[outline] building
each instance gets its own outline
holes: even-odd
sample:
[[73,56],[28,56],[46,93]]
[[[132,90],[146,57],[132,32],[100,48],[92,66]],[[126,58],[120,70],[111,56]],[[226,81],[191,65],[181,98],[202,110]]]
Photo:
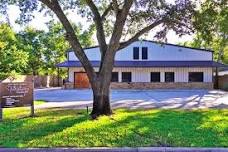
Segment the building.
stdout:
[[[127,47],[117,52],[115,59],[114,68],[112,72],[112,79],[111,88],[126,88],[143,89],[166,88],[200,88],[213,89],[213,70],[218,67],[224,67],[225,65],[213,61],[213,51],[203,49],[199,49],[170,44],[161,44],[153,41],[141,40],[133,43]],[[62,63],[60,63],[56,66],[63,68],[68,68],[68,82],[67,88],[86,88],[90,87],[88,79],[84,70],[73,51],[68,51],[68,60]],[[92,47],[88,48],[85,48],[85,52],[94,67],[97,72],[101,55],[100,54],[99,47]]]

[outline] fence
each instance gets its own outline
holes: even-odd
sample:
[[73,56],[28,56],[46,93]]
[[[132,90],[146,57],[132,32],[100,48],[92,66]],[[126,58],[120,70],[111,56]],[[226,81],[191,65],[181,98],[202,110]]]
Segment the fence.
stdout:
[[63,81],[62,78],[58,78],[58,76],[34,76],[34,87],[36,88],[51,87],[56,87],[61,86],[63,85]]
[[222,75],[224,76],[219,76],[218,81],[218,85],[219,89],[225,90],[228,91],[228,75]]

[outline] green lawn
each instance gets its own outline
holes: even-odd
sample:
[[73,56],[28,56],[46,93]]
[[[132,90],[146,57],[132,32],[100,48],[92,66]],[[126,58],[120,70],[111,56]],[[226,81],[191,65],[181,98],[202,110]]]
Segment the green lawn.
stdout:
[[99,146],[118,147],[128,146],[132,147],[141,146],[171,146],[212,147],[216,146],[223,147],[228,147],[228,110],[199,110],[195,111],[173,110],[142,110],[144,111],[127,110],[123,109],[114,111],[115,114],[111,117],[104,116],[99,118],[98,120],[90,120],[86,113],[86,111],[53,109],[36,111],[36,118],[25,117],[29,115],[29,110],[25,108],[15,108],[13,109],[4,109],[4,121],[0,123],[0,147],[67,147],[95,147]]

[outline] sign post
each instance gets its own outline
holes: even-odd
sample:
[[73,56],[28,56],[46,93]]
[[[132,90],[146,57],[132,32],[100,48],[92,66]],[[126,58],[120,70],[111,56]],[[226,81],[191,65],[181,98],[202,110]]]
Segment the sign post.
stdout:
[[2,81],[0,84],[0,88],[1,92],[0,97],[0,121],[2,120],[3,114],[3,108],[9,108],[18,107],[31,106],[31,115],[33,118],[34,114],[34,110],[33,91],[34,90],[33,77],[31,76],[20,76],[19,78],[13,79],[9,79],[11,78]]
[[31,107],[31,117],[34,117],[35,116],[34,103],[35,102],[32,102]]
[[34,76],[32,79],[32,89],[31,87],[32,91],[32,95],[31,108],[31,117],[34,117],[35,115],[34,102],[34,96],[33,92],[34,88]]

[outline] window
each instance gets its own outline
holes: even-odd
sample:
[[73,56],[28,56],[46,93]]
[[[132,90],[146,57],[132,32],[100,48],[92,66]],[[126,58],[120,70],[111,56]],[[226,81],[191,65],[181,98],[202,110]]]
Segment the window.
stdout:
[[160,82],[160,72],[151,72],[151,82]]
[[142,58],[143,60],[148,59],[148,48],[146,47],[142,47]]
[[122,82],[131,82],[131,72],[122,72]]
[[189,72],[189,82],[203,82],[203,72]]
[[174,72],[165,72],[165,82],[174,82]]
[[134,47],[133,50],[133,59],[139,59],[139,47]]
[[112,72],[112,75],[111,82],[118,82],[118,72]]

